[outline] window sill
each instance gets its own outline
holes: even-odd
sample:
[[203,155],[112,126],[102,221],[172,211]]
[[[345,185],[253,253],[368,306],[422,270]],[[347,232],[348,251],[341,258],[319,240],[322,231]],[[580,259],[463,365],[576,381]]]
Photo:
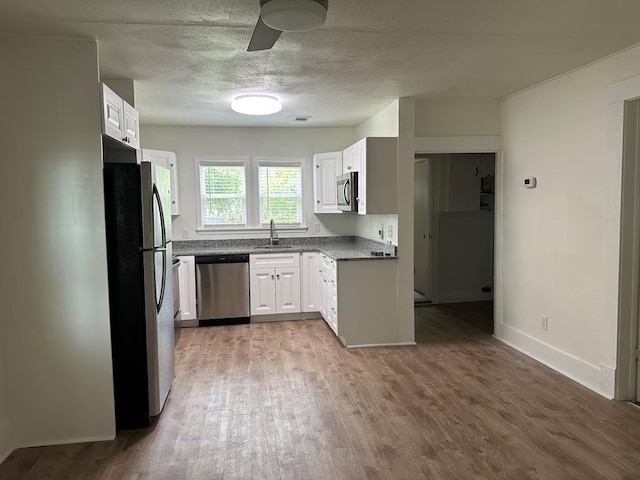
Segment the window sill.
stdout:
[[[234,233],[270,233],[270,227],[200,227],[195,229],[198,234],[207,235],[225,234]],[[308,226],[301,225],[303,226],[291,226],[285,227],[276,226],[275,230],[278,235],[285,233],[293,233],[308,232]]]

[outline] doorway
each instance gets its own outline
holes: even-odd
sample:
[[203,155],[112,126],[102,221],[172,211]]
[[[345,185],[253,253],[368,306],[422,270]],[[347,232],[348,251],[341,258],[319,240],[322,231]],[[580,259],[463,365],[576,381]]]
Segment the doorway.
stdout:
[[[478,312],[482,311],[481,329],[493,331],[493,314],[490,319],[491,325],[487,328],[487,311],[493,312],[494,272],[495,184],[495,153],[453,153],[418,154],[415,158],[414,193],[414,306],[468,304],[477,302]],[[466,305],[465,310],[473,310],[473,305]],[[469,323],[474,323],[472,314]],[[449,309],[439,308],[444,312]]]
[[616,385],[615,397],[620,400],[628,400],[640,402],[640,359],[637,351],[640,346],[640,98],[624,101],[624,108],[622,154],[622,189],[620,247],[620,264],[618,337],[617,354]]

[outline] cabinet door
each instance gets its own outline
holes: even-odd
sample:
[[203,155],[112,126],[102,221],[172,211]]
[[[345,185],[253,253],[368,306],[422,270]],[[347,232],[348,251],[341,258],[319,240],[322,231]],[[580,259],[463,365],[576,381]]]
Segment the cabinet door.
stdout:
[[180,256],[181,263],[178,272],[179,276],[180,296],[181,320],[196,320],[197,316],[196,295],[195,266],[195,257],[191,256]]
[[280,267],[275,269],[276,275],[276,313],[295,313],[301,311],[300,304],[300,268],[295,268]]
[[337,202],[336,177],[342,173],[343,165],[343,157],[342,152],[332,152],[314,155],[314,213],[341,213],[337,206]]
[[171,215],[176,216],[180,214],[179,199],[178,178],[178,174],[177,161],[175,153],[170,152],[171,156],[168,162],[167,166],[170,171],[171,181]]
[[179,205],[178,185],[177,172],[177,160],[175,152],[142,149],[142,157],[143,161],[151,162],[169,169],[170,173],[171,201],[171,215],[176,216],[180,214]]
[[320,261],[320,254],[313,252],[304,252],[302,255],[302,265],[301,270],[302,280],[301,284],[302,290],[302,312],[316,312],[321,311],[321,282],[322,284]]
[[327,289],[326,273],[321,270],[320,277],[320,288],[319,305],[322,316],[326,321],[328,320],[327,307],[327,301],[326,303],[327,295],[326,293]]
[[271,268],[250,269],[250,293],[251,315],[257,315],[276,314],[275,294],[276,284],[275,269]]
[[337,285],[335,279],[330,279],[328,289],[329,305],[328,307],[329,311],[330,325],[336,335],[338,334],[338,323],[337,300]]
[[124,103],[122,99],[106,85],[102,83],[102,129],[103,133],[119,142],[123,142],[124,114],[123,107]]
[[139,149],[140,145],[139,136],[139,113],[131,106],[127,103],[123,101],[123,134],[122,141],[133,148]]

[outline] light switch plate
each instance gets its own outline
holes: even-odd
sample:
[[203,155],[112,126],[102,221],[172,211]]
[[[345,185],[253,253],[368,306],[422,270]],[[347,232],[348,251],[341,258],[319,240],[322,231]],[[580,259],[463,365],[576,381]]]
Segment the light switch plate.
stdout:
[[313,233],[318,234],[320,233],[320,224],[318,223],[314,223],[313,226]]
[[185,239],[190,239],[190,233],[189,228],[182,228],[182,238]]
[[387,237],[389,238],[393,238],[393,227],[392,225],[388,225],[387,228]]

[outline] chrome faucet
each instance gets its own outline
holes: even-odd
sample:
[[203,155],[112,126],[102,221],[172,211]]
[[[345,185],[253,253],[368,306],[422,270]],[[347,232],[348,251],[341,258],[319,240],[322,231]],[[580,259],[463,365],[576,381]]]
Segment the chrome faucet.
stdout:
[[276,232],[275,223],[273,219],[271,219],[270,222],[270,244],[271,246],[279,244],[279,240],[278,236]]

